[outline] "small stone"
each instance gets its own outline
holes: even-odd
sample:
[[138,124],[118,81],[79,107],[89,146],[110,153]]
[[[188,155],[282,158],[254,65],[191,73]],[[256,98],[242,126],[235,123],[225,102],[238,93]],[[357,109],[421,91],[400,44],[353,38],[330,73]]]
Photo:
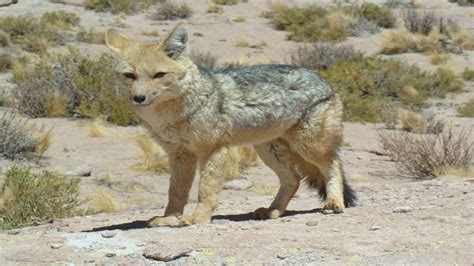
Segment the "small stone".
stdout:
[[202,33],[196,32],[192,34],[194,35],[193,36],[199,37],[203,37],[204,35]]
[[116,236],[117,234],[116,232],[110,231],[104,231],[106,232],[102,232],[101,236],[104,238],[111,238]]
[[17,235],[21,232],[18,230],[10,230],[6,232],[8,235]]
[[53,249],[58,249],[62,247],[62,244],[56,243],[52,244],[49,246]]
[[230,189],[241,191],[244,190],[251,188],[253,186],[253,182],[243,178],[241,179],[237,179],[231,180],[225,183],[223,187],[223,189],[227,190]]
[[79,176],[90,176],[92,171],[92,169],[90,166],[86,165],[81,165],[71,170],[66,172],[66,175]]
[[285,253],[280,253],[282,254],[277,254],[277,258],[282,259],[282,260],[288,258],[289,256],[289,255]]
[[140,243],[136,243],[137,248],[138,247],[142,247],[146,246],[146,243],[142,242],[138,242]]
[[116,255],[116,253],[109,252],[104,255],[107,257],[115,257]]
[[289,217],[284,217],[280,219],[280,222],[290,222],[293,220]]
[[317,226],[318,225],[318,221],[309,221],[305,223],[307,224],[305,225],[310,226]]
[[192,250],[191,248],[171,246],[157,245],[149,247],[148,247],[144,249],[143,254],[145,258],[154,260],[167,262],[170,261],[177,259],[184,256],[187,256]]
[[229,222],[229,220],[223,219],[215,219],[210,222],[213,224],[228,224]]
[[369,231],[376,231],[381,229],[383,227],[376,225],[372,226],[369,228]]
[[84,259],[83,262],[86,263],[93,263],[96,261],[93,259]]
[[408,206],[399,206],[401,207],[397,207],[392,210],[393,213],[405,213],[412,212],[413,210],[413,208]]
[[339,231],[341,230],[337,229],[333,228],[335,229],[331,229],[331,231],[336,232],[341,232]]

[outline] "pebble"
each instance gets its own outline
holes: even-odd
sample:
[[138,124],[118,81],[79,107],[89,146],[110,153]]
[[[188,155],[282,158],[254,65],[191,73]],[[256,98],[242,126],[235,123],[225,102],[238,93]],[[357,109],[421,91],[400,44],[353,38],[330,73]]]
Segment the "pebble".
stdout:
[[227,190],[231,189],[240,191],[248,189],[252,187],[253,186],[253,182],[246,179],[235,179],[229,181],[224,184],[223,189]]
[[62,247],[62,244],[56,243],[52,244],[49,246],[53,249],[58,249]]
[[172,246],[158,245],[157,245],[145,248],[143,252],[143,256],[148,259],[150,259],[158,261],[162,261],[166,262],[174,260],[184,256],[187,256],[192,250],[191,248],[183,247]]
[[307,224],[305,225],[310,226],[317,226],[318,225],[318,221],[309,221],[305,223]]
[[109,252],[104,255],[107,257],[115,257],[116,255],[116,253]]
[[66,175],[79,176],[90,176],[92,171],[92,169],[90,166],[86,165],[81,165],[71,170],[66,172]]
[[369,231],[376,231],[381,229],[383,227],[376,225],[372,226],[369,228]]
[[104,231],[106,232],[102,232],[101,236],[104,238],[111,238],[116,236],[117,234],[116,232],[110,231]]
[[84,259],[83,262],[86,263],[93,263],[96,261],[93,259]]
[[397,207],[392,210],[393,213],[405,213],[412,212],[413,210],[413,208],[408,206],[399,206],[401,207]]

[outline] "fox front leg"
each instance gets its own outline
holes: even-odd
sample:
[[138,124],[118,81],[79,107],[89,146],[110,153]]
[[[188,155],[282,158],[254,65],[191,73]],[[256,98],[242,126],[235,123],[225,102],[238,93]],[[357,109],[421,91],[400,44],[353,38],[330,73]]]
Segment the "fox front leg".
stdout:
[[197,205],[192,215],[188,216],[184,216],[180,219],[179,226],[186,226],[199,223],[209,223],[214,209],[217,207],[219,194],[222,188],[227,169],[226,164],[226,158],[227,148],[221,148],[214,152],[206,159],[200,160],[201,175],[200,179]]
[[188,200],[189,192],[193,182],[196,170],[197,160],[195,156],[186,150],[172,150],[171,152],[167,152],[170,159],[170,170],[171,174],[168,195],[168,204],[165,210],[165,213],[163,217],[154,217],[148,221],[148,227],[173,226],[178,226],[179,222],[178,216],[179,218],[183,213],[184,208]]

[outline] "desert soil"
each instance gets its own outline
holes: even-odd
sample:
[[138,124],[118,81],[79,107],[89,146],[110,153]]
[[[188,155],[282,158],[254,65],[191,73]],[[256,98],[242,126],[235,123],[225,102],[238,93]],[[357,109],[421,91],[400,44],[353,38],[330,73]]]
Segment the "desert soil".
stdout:
[[[263,164],[244,170],[241,177],[253,182],[253,187],[241,191],[233,189],[224,190],[220,197],[220,203],[211,223],[181,228],[145,228],[145,221],[155,215],[162,215],[167,201],[168,174],[134,171],[131,167],[141,161],[140,151],[132,137],[145,132],[141,127],[124,127],[108,126],[106,137],[90,137],[86,120],[61,118],[33,119],[36,124],[52,129],[53,144],[34,170],[46,169],[66,172],[79,166],[89,166],[93,174],[82,178],[81,191],[83,197],[92,197],[101,190],[110,194],[120,207],[121,211],[55,220],[43,225],[0,232],[0,265],[26,264],[133,264],[144,265],[161,263],[143,254],[159,253],[172,255],[184,254],[172,261],[181,264],[325,263],[330,264],[450,264],[473,265],[474,259],[474,176],[444,176],[430,180],[417,180],[399,175],[394,163],[386,156],[375,155],[374,151],[382,151],[377,140],[376,125],[344,123],[345,145],[340,151],[349,181],[359,196],[359,204],[338,215],[323,215],[320,210],[321,204],[315,192],[302,186],[290,204],[284,217],[273,220],[255,220],[252,213],[256,208],[268,206],[278,185],[277,177]],[[188,21],[192,49],[211,52],[219,57],[220,63],[246,56],[258,63],[262,55],[274,62],[285,63],[288,55],[299,44],[285,40],[286,33],[272,29],[267,20],[257,16],[267,6],[266,1],[251,1],[233,6],[224,6],[224,14],[207,14],[205,1],[186,1],[194,8],[194,14]],[[116,24],[115,16],[108,13],[96,13],[75,5],[78,1],[70,0],[65,4],[20,0],[18,4],[0,8],[0,16],[15,16],[28,13],[39,15],[47,11],[62,9],[76,13],[81,19],[81,25],[87,29],[93,27],[99,32]],[[452,124],[456,130],[471,129],[474,125],[474,119],[456,117],[455,107],[474,95],[474,83],[467,83],[466,92],[437,100],[429,110]],[[123,22],[121,30],[138,38],[151,39],[140,35],[141,30],[166,32],[175,22],[156,22],[148,18],[150,12],[127,17]],[[446,1],[424,1],[424,8],[433,9],[445,16],[451,17],[474,34],[474,21],[468,14],[473,8],[459,7]],[[381,34],[364,38],[350,38],[344,43],[370,54],[378,52]],[[427,57],[419,54],[405,54],[395,57],[428,70],[435,69]],[[453,56],[453,66],[458,72],[474,63],[474,52]],[[239,37],[247,38],[250,42],[264,41],[269,45],[261,49],[234,47],[234,40]],[[78,44],[85,52],[96,53],[107,51],[106,46]],[[197,200],[197,183],[196,179],[186,211],[191,212]],[[6,160],[0,160],[3,174],[13,162]],[[8,87],[9,74],[3,74],[1,87]],[[242,23],[232,22],[233,17],[243,15],[247,20]],[[297,3],[319,2],[323,4],[330,1],[293,1]]]

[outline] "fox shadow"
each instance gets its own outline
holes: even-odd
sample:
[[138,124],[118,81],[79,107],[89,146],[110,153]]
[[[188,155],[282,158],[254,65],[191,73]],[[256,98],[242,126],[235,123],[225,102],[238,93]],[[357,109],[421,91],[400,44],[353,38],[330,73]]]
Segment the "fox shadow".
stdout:
[[[89,230],[81,231],[84,232],[96,232],[112,230],[120,230],[125,231],[137,229],[143,229],[147,228],[147,220],[138,220],[127,223],[124,223],[94,228]],[[247,213],[238,214],[222,215],[216,215],[212,216],[211,220],[226,220],[236,222],[242,222],[254,220],[262,220],[255,217],[254,212],[249,212]],[[309,214],[314,213],[322,213],[322,208],[316,208],[311,210],[290,210],[286,211],[282,217],[289,217],[297,215]]]

